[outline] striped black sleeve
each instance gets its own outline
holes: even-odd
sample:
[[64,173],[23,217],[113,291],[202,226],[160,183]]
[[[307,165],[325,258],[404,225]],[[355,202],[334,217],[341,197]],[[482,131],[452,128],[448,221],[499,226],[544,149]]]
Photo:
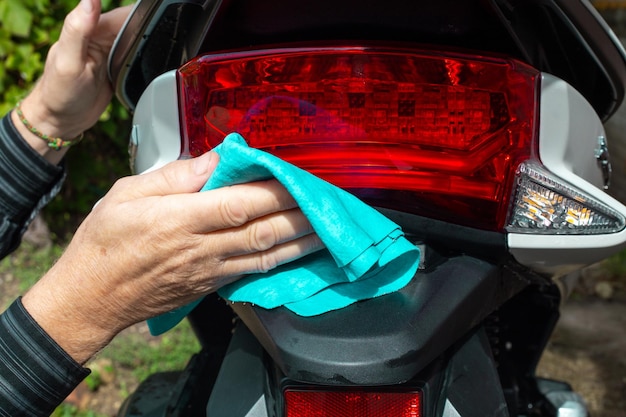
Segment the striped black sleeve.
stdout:
[[90,372],[74,361],[62,348],[58,346],[34,320],[24,308],[19,297],[0,317],[0,417],[49,416],[54,410]]
[[0,259],[15,249],[18,245],[25,230],[40,209],[56,195],[61,187],[65,176],[64,167],[51,164],[31,148],[23,139],[16,129],[9,114],[0,119]]

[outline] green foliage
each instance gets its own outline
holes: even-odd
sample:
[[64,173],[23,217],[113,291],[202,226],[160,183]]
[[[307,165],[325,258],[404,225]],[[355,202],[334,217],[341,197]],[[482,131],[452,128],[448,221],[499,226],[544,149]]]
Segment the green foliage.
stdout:
[[111,359],[116,366],[131,369],[138,381],[143,381],[151,374],[158,372],[174,371],[183,369],[193,354],[199,352],[200,345],[191,328],[190,324],[185,320],[174,328],[158,338],[154,338],[147,344],[145,335],[139,334],[127,334],[122,338],[118,337],[100,353],[100,357]]
[[65,14],[71,9],[73,1],[58,1],[51,5],[49,0],[0,0],[0,97],[0,113],[5,114],[14,106],[16,102],[28,92],[43,69],[45,55],[53,42],[57,39]]
[[624,250],[611,257],[606,260],[605,264],[607,273],[610,277],[614,277],[621,278],[622,282],[626,285],[626,250]]
[[67,404],[63,404],[55,410],[50,417],[106,417],[101,415],[97,414],[92,411],[80,410],[76,407],[72,405]]
[[[129,174],[127,148],[128,136],[130,129],[129,115],[119,102],[114,100],[96,126],[87,133],[84,142],[69,152],[66,161],[68,169],[68,178],[61,195],[46,208],[44,213],[55,236],[65,238],[99,198],[103,196],[117,178]],[[20,99],[27,94],[43,71],[46,56],[50,47],[58,38],[65,17],[70,10],[78,4],[78,0],[0,0],[0,116],[8,113]],[[132,0],[103,0],[103,10],[134,3]]]
[[23,293],[35,283],[54,263],[61,255],[63,251],[62,247],[56,245],[46,248],[35,248],[27,243],[23,243],[18,250],[0,261],[0,274],[10,274],[15,278],[19,280],[19,286],[18,290]]
[[85,383],[90,391],[94,392],[95,391],[101,386],[103,382],[101,373],[97,370],[92,370],[92,371],[85,379]]

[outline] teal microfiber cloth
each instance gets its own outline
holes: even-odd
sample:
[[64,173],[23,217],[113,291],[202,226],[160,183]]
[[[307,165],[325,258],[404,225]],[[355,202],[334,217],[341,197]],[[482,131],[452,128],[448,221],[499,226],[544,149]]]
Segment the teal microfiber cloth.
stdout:
[[[248,146],[241,135],[234,133],[228,135],[221,144],[214,149],[220,156],[220,162],[201,191],[209,190],[231,185],[275,178],[289,191],[325,245],[326,249],[280,266],[268,272],[250,274],[218,291],[220,296],[233,302],[245,302],[269,309],[283,306],[301,316],[313,316],[345,307],[357,301],[384,295],[401,289],[412,279],[418,267],[420,254],[419,249],[405,238],[399,226],[351,194],[270,154]],[[174,326],[200,302],[199,301],[149,320],[148,324],[152,335],[161,334]]]

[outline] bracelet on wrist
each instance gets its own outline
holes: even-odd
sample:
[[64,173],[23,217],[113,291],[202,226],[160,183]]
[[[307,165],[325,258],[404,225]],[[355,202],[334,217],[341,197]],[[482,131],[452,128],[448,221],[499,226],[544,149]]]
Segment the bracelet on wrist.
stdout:
[[52,137],[43,133],[33,126],[25,117],[22,111],[21,107],[22,101],[17,103],[15,110],[18,117],[25,127],[33,134],[39,138],[45,141],[50,148],[57,150],[76,144],[82,140],[84,136],[84,133],[82,133],[75,138],[70,140],[65,140],[61,138],[57,137]]

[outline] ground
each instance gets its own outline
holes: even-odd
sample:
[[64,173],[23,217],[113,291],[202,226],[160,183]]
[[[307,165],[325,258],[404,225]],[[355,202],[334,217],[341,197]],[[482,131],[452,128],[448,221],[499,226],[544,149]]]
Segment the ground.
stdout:
[[579,299],[571,299],[563,306],[562,315],[540,364],[537,374],[569,382],[577,392],[581,394],[586,402],[592,417],[626,417],[626,331],[626,302],[622,300],[606,300],[592,296]]

